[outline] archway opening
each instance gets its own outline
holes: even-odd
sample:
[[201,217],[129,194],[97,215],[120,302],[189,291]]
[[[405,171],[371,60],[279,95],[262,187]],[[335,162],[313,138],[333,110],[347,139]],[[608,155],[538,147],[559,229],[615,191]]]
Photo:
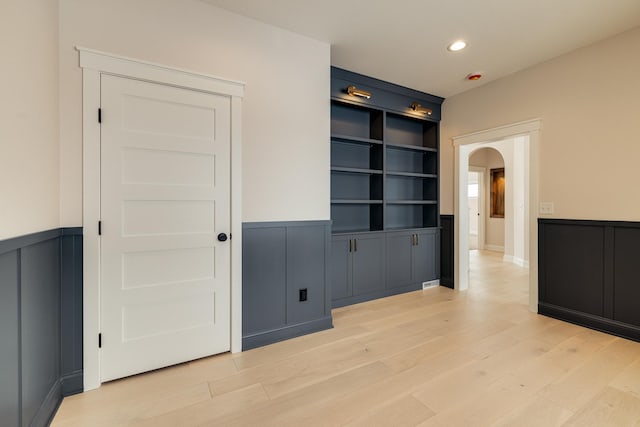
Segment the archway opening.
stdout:
[[[538,153],[540,140],[541,121],[536,119],[528,121],[454,137],[455,163],[454,243],[454,286],[456,290],[466,290],[469,286],[469,241],[468,237],[469,219],[467,206],[468,188],[469,157],[472,152],[480,148],[490,147],[500,151],[505,161],[505,212],[511,211],[513,215],[509,216],[505,215],[505,241],[504,260],[530,267],[529,272],[529,309],[537,313],[538,287],[537,260],[537,211],[538,201],[539,157]],[[513,189],[520,181],[524,189],[518,197],[509,196],[510,181]],[[510,160],[519,167],[509,167]],[[514,236],[525,236],[521,239],[514,239]],[[515,211],[520,211],[523,215],[515,215]],[[522,218],[516,222],[513,218]]]
[[469,218],[469,250],[488,250],[503,253],[505,252],[505,181],[504,177],[505,169],[505,160],[500,151],[490,147],[476,148],[470,153],[468,162],[469,172],[468,190],[467,195]]

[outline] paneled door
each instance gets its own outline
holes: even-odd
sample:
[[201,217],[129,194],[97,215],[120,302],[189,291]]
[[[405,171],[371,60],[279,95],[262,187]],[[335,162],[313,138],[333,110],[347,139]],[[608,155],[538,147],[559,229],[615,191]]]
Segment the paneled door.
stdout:
[[230,230],[230,97],[107,75],[101,75],[101,238],[100,246],[101,308],[101,380],[106,381],[179,363],[230,350],[230,244],[226,238]]

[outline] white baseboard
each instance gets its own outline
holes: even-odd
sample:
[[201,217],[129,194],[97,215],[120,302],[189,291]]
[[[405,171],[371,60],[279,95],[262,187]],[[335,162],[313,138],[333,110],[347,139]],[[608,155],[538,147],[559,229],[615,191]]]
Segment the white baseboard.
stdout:
[[529,268],[529,261],[521,258],[510,255],[504,255],[503,257],[503,261],[506,262],[512,263],[524,268]]
[[526,261],[522,258],[517,257],[513,257],[513,261],[512,262],[517,265],[521,267],[526,267],[528,266],[524,264],[527,263],[527,261]]
[[504,246],[500,246],[494,245],[484,244],[483,249],[486,250],[498,252],[504,252]]

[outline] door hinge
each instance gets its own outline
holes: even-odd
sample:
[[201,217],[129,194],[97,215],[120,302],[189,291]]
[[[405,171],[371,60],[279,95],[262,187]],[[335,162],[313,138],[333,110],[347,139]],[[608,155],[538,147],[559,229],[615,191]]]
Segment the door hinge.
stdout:
[[102,336],[100,332],[98,335],[98,347],[101,348],[102,346]]
[[102,121],[101,107],[100,109],[99,107],[98,112],[98,122],[101,123]]
[[98,235],[101,235],[101,221],[98,221]]

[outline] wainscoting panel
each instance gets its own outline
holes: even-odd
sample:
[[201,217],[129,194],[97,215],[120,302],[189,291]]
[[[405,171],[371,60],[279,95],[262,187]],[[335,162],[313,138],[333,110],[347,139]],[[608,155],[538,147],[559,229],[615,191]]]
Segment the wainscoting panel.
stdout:
[[615,288],[613,294],[613,319],[620,322],[640,326],[640,258],[638,255],[640,252],[640,228],[619,227],[615,229],[614,246],[614,273],[615,271],[614,284]]
[[440,215],[440,222],[441,226],[440,237],[440,285],[453,289],[454,287],[454,215]]
[[[67,228],[46,231],[0,241],[0,343],[0,418],[2,426],[43,426],[49,423],[63,396],[82,391],[82,292],[82,252],[80,228]],[[64,378],[79,373],[79,377],[74,380],[73,386],[65,387]]]
[[640,223],[633,222],[539,219],[539,313],[554,317],[635,340],[640,340],[640,265],[637,254],[640,243]]
[[48,420],[48,416],[57,406],[60,395],[60,303],[60,243],[58,238],[21,248],[21,331],[22,353],[22,408],[23,420],[34,420],[33,424],[41,425]]
[[20,415],[20,397],[21,393],[20,370],[19,330],[19,252],[14,250],[0,255],[0,341],[3,345],[0,345],[0,375],[0,419],[8,426],[21,426]]
[[[245,350],[332,327],[329,278],[329,265],[330,221],[297,221],[295,222],[264,222],[243,224],[243,350]],[[301,301],[301,290],[306,291],[306,301]]]
[[268,227],[266,228],[255,228],[243,230],[243,274],[243,336],[282,328],[286,325],[286,227]]
[[604,252],[604,228],[599,227],[576,225],[545,224],[544,247],[540,260],[546,266],[545,285],[541,288],[540,298],[546,302],[559,306],[598,316],[603,316],[603,305],[602,294],[603,290]]
[[63,396],[75,394],[83,391],[83,308],[82,304],[83,300],[83,237],[81,228],[64,228],[60,237],[61,247],[61,281],[60,285],[61,301],[60,321],[61,325],[61,387]]

